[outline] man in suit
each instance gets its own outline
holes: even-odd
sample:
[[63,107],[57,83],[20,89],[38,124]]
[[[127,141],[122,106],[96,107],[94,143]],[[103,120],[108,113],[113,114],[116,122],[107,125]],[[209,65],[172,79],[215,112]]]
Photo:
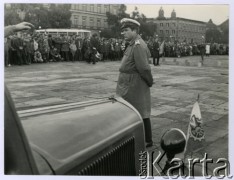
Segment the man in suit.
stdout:
[[92,61],[94,65],[96,62],[96,58],[95,56],[99,48],[99,44],[98,35],[95,33],[94,33],[91,38],[90,41],[90,47],[91,53],[90,57],[89,62]]
[[[153,50],[152,51],[153,55],[152,53],[153,58],[153,62],[154,66],[158,66],[159,64],[160,53],[159,55],[160,48],[160,44],[158,40],[158,36],[156,36],[156,38],[154,39],[153,46]],[[155,59],[157,59],[157,62],[155,62]]]
[[82,51],[83,45],[83,40],[80,35],[78,35],[75,40],[75,44],[77,48],[76,54],[76,58],[78,61],[82,61],[83,59]]

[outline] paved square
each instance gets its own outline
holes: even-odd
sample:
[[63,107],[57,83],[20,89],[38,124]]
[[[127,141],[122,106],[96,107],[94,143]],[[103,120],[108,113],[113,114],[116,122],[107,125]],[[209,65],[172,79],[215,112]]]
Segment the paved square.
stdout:
[[[199,55],[194,57],[189,57],[179,58],[175,62],[173,58],[164,59],[163,63],[159,66],[151,66],[155,84],[151,87],[152,101],[152,125],[154,146],[148,151],[158,149],[161,136],[167,129],[174,127],[179,128],[186,134],[192,107],[197,98],[198,94],[200,95],[200,107],[205,130],[205,145],[203,150],[209,154],[209,158],[228,158],[228,92],[228,78],[229,74],[228,69],[228,56],[211,56],[206,58],[204,67],[198,67],[197,64],[200,59]],[[118,69],[120,65],[120,61],[110,61],[106,62],[99,62],[95,65],[84,62],[69,62],[38,64],[34,64],[27,66],[17,66],[5,68],[5,81],[12,94],[17,110],[21,110],[64,103],[85,101],[97,98],[108,97],[115,94],[115,90],[118,76]],[[191,61],[189,65],[185,62]]]

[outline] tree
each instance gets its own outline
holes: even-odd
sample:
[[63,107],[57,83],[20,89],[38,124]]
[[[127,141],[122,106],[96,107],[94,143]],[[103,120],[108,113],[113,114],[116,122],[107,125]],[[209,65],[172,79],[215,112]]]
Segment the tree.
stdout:
[[141,22],[140,34],[141,34],[143,39],[147,39],[148,36],[153,36],[156,29],[156,25],[153,23]]
[[139,12],[137,7],[135,7],[135,9],[132,13],[132,14],[131,18],[135,19],[140,22],[146,22],[147,18],[143,13],[139,14],[141,13]]
[[110,29],[105,29],[101,31],[100,36],[106,38],[110,39],[111,38],[116,37],[113,35],[113,31]]
[[130,16],[130,15],[126,13],[126,8],[127,10],[126,5],[122,4],[121,3],[119,11],[118,16],[120,20],[123,18],[129,18]]
[[49,21],[51,28],[71,28],[71,22],[70,17],[71,19],[70,5],[66,4],[63,4],[59,5],[52,5],[49,12],[48,13]]
[[223,22],[223,23],[219,25],[219,27],[221,31],[221,37],[222,35],[221,39],[221,42],[227,44],[229,43],[229,19],[227,19],[227,20]]
[[25,4],[27,10],[25,18],[25,21],[29,22],[33,24],[37,30],[40,26],[42,28],[46,28],[50,27],[49,17],[48,12],[48,8],[46,8],[41,4]]
[[5,11],[5,23],[6,25],[11,24],[15,24],[22,21],[21,19],[20,21],[19,15],[16,13],[18,8],[19,9],[25,12],[25,18],[22,20],[32,23],[35,27],[37,30],[39,27],[44,28],[70,28],[71,26],[71,22],[70,17],[71,19],[70,5],[68,4],[51,4],[47,7],[44,6],[44,4],[11,4],[12,9]]
[[[126,9],[126,6],[123,4],[121,4],[118,12],[117,15],[113,14],[109,12],[106,13],[107,17],[107,22],[110,28],[111,32],[110,33],[107,29],[106,32],[108,32],[108,35],[103,33],[102,32],[103,36],[104,37],[111,35],[113,37],[120,37],[120,31],[121,33],[120,24],[120,20],[123,18],[128,18],[130,17],[129,14],[125,13]],[[101,31],[104,32],[106,31]]]
[[140,34],[141,34],[143,39],[147,38],[147,36],[153,36],[156,28],[154,24],[152,23],[148,23],[146,22],[147,18],[144,14],[142,14],[139,12],[137,7],[135,7],[135,9],[132,13],[131,19],[132,18],[138,21],[141,25],[140,30]]
[[140,19],[140,14],[137,7],[135,7],[134,12],[133,10],[131,18],[136,19],[138,19],[136,20]]
[[18,13],[17,15],[16,11],[12,10],[5,10],[4,16],[5,26],[10,25],[17,24],[22,21],[21,20],[21,18],[20,20]]
[[229,44],[229,28],[225,28],[223,31],[222,36],[222,43]]
[[215,42],[220,43],[221,38],[221,34],[219,30],[216,28],[217,29],[211,28],[213,29],[207,29],[206,32],[206,42],[212,43]]

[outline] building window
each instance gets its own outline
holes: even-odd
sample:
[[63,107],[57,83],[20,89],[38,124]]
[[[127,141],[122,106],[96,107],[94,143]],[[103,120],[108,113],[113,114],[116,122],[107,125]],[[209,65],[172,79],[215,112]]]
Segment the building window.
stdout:
[[169,30],[166,30],[166,34],[169,34]]
[[76,5],[79,7],[76,9],[82,10],[83,6],[80,4]]
[[117,15],[117,9],[115,7],[113,10],[113,14]]
[[90,6],[90,11],[93,12],[94,12],[94,5],[92,3]]
[[107,9],[108,9],[106,4],[105,6],[104,4],[104,13],[108,12]]
[[74,23],[73,21],[74,25],[78,25],[79,23],[79,16],[78,15],[74,15]]
[[16,11],[17,14],[20,14],[21,12],[20,8],[19,10],[18,8]]
[[172,30],[172,34],[175,34],[175,30]]
[[101,13],[101,5],[98,5],[98,13]]
[[169,27],[169,23],[166,23],[166,26]]
[[101,20],[99,19],[97,19],[97,27],[101,27]]
[[163,30],[160,30],[160,34],[163,34]]
[[87,5],[83,4],[82,6],[82,10],[85,11],[87,11]]
[[86,26],[86,17],[84,15],[82,18],[82,26]]
[[92,17],[90,17],[90,26],[91,28],[94,24],[94,18]]
[[163,27],[163,23],[160,23],[160,27]]

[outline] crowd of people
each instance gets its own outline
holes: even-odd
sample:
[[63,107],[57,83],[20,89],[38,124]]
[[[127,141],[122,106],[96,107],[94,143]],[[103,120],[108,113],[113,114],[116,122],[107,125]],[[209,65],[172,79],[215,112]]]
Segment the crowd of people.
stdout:
[[[86,37],[84,38],[78,35],[73,35],[69,36],[61,34],[54,36],[50,34],[30,33],[23,32],[25,33],[15,34],[5,37],[5,66],[18,65],[28,65],[32,63],[62,62],[61,61],[67,62],[84,61],[94,64],[99,61],[111,60],[109,61],[121,60],[125,49],[129,45],[122,39],[111,38],[109,39],[100,37],[95,33],[90,37]],[[161,42],[157,39],[157,46],[155,49],[155,38],[150,37],[145,40],[153,58],[153,59],[157,58],[157,66],[158,64],[159,56],[170,57],[177,57],[199,55],[204,52],[207,56],[212,55],[228,55],[229,48],[228,45],[213,43],[201,44],[181,42],[183,43],[176,42]],[[162,54],[159,54],[159,49],[162,44],[163,43],[163,47]]]
[[123,54],[124,47],[123,46],[123,40],[113,38],[109,39],[101,38],[96,34],[94,34],[90,37],[83,38],[79,35],[73,35],[69,36],[61,34],[54,36],[47,34],[41,34],[37,33],[33,35],[29,33],[23,33],[19,34],[15,34],[5,37],[5,66],[18,65],[28,65],[32,63],[42,63],[67,61],[86,61],[94,64],[101,59],[102,61],[109,60],[113,61],[116,60],[120,60]]
[[[200,44],[196,43],[178,42],[171,42],[169,41],[164,43],[164,49],[163,56],[168,57],[177,57],[186,56],[201,55],[202,51],[203,53],[203,50],[206,56],[213,55],[228,55],[229,53],[229,46],[224,44],[214,43],[202,43]],[[149,49],[153,50],[153,42],[154,42],[153,38],[150,38],[148,41],[148,45]]]

